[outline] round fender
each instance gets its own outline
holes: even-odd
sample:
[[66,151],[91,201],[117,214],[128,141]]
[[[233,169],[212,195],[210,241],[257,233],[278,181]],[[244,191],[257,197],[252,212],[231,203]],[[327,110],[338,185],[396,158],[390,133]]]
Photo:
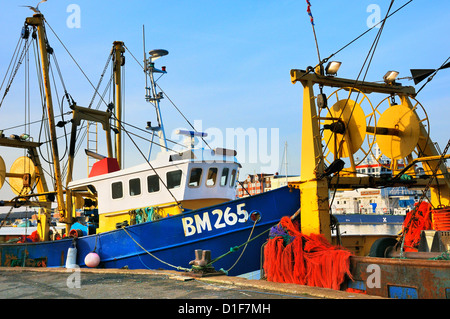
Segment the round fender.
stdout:
[[98,266],[100,262],[100,258],[98,254],[94,252],[92,252],[87,255],[86,254],[85,260],[84,260],[87,267],[94,268]]

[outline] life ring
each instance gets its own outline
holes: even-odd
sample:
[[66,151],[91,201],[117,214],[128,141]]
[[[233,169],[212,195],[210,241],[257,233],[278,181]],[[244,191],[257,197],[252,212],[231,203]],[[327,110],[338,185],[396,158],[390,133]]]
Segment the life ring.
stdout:
[[387,212],[387,208],[383,208],[383,212],[386,213]]

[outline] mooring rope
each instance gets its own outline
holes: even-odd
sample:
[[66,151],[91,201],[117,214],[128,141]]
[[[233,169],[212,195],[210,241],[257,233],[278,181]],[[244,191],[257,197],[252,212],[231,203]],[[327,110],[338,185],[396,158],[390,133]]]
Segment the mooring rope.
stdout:
[[[239,250],[243,246],[245,246],[239,257],[238,257],[236,261],[228,270],[219,269],[226,274],[235,266],[243,255],[248,244],[252,241],[258,238],[268,232],[270,228],[258,235],[253,238],[251,238],[255,227],[258,220],[257,219],[254,223],[247,241],[238,246],[231,247],[229,251],[222,255],[214,259],[205,266],[210,267],[214,263],[226,256],[234,252]],[[154,255],[148,251],[133,238],[130,233],[126,229],[123,225],[122,228],[129,237],[144,251],[149,255],[164,264],[175,269],[189,272],[193,270],[186,268],[180,266],[176,266],[162,260]]]
[[191,269],[186,268],[179,266],[175,266],[162,260],[154,255],[148,251],[134,239],[124,226],[122,228],[125,232],[136,244],[137,245],[149,255],[162,263],[170,267],[174,268],[178,270],[189,271],[191,271]]
[[[238,246],[231,247],[229,251],[214,259],[208,264],[207,263],[206,267],[210,266],[214,263],[228,255],[239,250],[242,246],[246,246],[252,241],[256,239],[269,232],[272,227],[269,228],[258,235],[248,240],[242,244]],[[227,274],[228,274],[228,270],[229,271],[236,265],[234,265],[227,270],[221,269],[219,270]],[[241,256],[237,259],[239,260]],[[249,239],[251,237],[250,235]],[[245,250],[244,248],[243,252]],[[243,251],[241,254],[242,255]]]
[[254,230],[258,219],[255,220],[248,238],[246,242],[245,243],[244,249],[242,251],[240,255],[235,262],[226,272],[227,273],[232,269],[235,267],[235,266],[239,261],[243,255],[249,243]]

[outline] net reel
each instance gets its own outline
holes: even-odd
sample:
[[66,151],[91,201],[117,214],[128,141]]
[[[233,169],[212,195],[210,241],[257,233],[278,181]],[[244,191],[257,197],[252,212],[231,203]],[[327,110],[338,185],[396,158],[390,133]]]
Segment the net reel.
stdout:
[[6,178],[6,166],[4,161],[2,157],[0,155],[0,189],[2,188]]
[[8,176],[9,181],[8,182],[14,194],[19,195],[25,195],[31,193],[32,190],[36,182],[36,168],[34,164],[31,159],[25,156],[19,158],[15,160],[11,167],[10,172],[6,172],[6,166],[4,160],[0,155],[0,190]]
[[[351,88],[341,88],[332,93],[327,100],[330,107],[326,105],[319,112],[327,112],[326,116],[320,118],[323,131],[322,138],[324,159],[329,164],[339,158],[348,158],[351,166],[346,174],[355,174],[357,166],[361,165],[366,158],[373,159],[383,167],[390,170],[394,173],[398,172],[415,158],[423,156],[423,151],[429,142],[430,128],[428,116],[423,106],[413,97],[391,95],[385,98],[375,107],[364,92]],[[396,104],[396,97],[400,99],[400,103]]]
[[[373,145],[373,141],[364,144],[367,130],[367,121],[372,121],[376,122],[376,111],[366,94],[359,90],[352,88],[341,88],[332,93],[327,99],[328,103],[333,102],[332,106],[321,109],[320,112],[327,111],[326,117],[320,117],[323,132],[322,136],[324,160],[329,164],[339,158],[348,158],[350,162],[351,168],[347,173],[353,174],[356,170],[356,166],[360,165],[370,153]],[[362,108],[369,110],[370,113],[367,116]],[[359,156],[355,158],[355,154],[359,151],[363,153]]]
[[376,128],[368,128],[379,148],[379,152],[374,154],[372,149],[371,155],[379,164],[395,173],[401,169],[415,158],[421,157],[423,150],[429,141],[430,135],[430,128],[428,116],[424,108],[415,98],[409,97],[400,97],[401,104],[395,103],[395,96],[389,96],[381,101],[376,108],[376,114],[379,114],[379,119]]

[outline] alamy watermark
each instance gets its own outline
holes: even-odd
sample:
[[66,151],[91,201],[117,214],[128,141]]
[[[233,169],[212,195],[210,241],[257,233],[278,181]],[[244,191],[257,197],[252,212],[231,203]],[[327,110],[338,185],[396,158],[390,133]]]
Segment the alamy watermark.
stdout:
[[71,265],[71,268],[68,268],[67,267],[66,272],[71,272],[71,274],[67,277],[66,282],[67,287],[71,289],[76,288],[81,288],[81,273],[80,268],[78,265],[74,264],[75,265]]
[[366,269],[366,273],[370,273],[371,274],[367,277],[366,284],[367,288],[381,288],[381,268],[379,265],[375,264],[369,264]]
[[[279,169],[280,157],[279,128],[253,128],[255,127],[244,128],[240,127],[236,128],[225,128],[225,130],[213,127],[204,129],[201,120],[195,120],[193,125],[198,132],[203,132],[208,135],[203,139],[212,149],[217,148],[224,148],[237,151],[237,160],[242,164],[255,164],[260,167],[260,172],[274,173]],[[185,143],[185,136],[181,136],[177,134],[177,130],[173,130],[170,139],[180,144]],[[179,145],[175,145],[174,149],[178,151],[182,151],[186,149]],[[197,142],[194,147],[201,143],[201,139],[197,139]]]
[[67,17],[66,23],[67,27],[71,29],[77,28],[81,28],[81,9],[79,5],[75,4],[71,4],[67,6],[66,12],[71,14]]
[[[81,7],[77,4],[69,4],[66,9],[66,12],[70,14],[67,18],[66,23],[67,27],[71,29],[75,29],[81,28]],[[369,15],[366,20],[367,27],[370,28],[377,27],[375,28],[380,28],[381,24],[380,25],[381,17],[381,9],[380,5],[376,4],[369,4],[366,9],[366,11]]]
[[381,9],[379,5],[375,4],[370,4],[365,11],[371,14],[367,17],[366,23],[368,28],[380,28],[381,24],[380,25],[381,17]]

